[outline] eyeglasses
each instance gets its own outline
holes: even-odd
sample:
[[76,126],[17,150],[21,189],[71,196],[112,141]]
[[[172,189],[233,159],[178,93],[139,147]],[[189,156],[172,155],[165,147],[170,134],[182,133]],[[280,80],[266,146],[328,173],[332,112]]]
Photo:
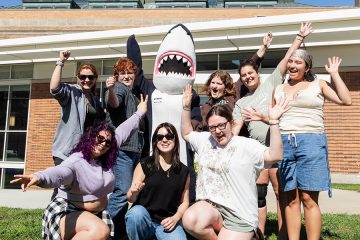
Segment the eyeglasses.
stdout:
[[164,137],[168,140],[170,140],[174,139],[175,135],[171,133],[167,133],[166,135],[158,134],[157,133],[156,140],[157,141],[162,141]]
[[97,76],[95,75],[88,75],[78,74],[78,78],[83,81],[87,79],[85,78],[87,78],[91,81],[95,80]]
[[98,135],[97,138],[98,143],[100,143],[100,144],[104,142],[105,142],[105,146],[109,148],[111,147],[112,143],[112,141],[110,140],[105,139],[105,137],[101,135]]
[[226,128],[226,124],[230,121],[226,121],[225,123],[221,123],[216,126],[209,126],[209,129],[211,132],[215,132],[217,127],[219,130],[224,130]]
[[134,72],[121,72],[120,71],[119,76],[124,77],[127,75],[131,77],[132,76],[134,76]]

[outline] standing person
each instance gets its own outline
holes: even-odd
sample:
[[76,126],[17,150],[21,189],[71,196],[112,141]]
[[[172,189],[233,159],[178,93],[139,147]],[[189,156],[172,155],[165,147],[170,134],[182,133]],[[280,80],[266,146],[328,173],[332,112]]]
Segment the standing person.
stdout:
[[[108,209],[115,226],[115,239],[121,239],[126,233],[126,227],[124,218],[128,208],[128,203],[126,198],[126,194],[130,187],[135,166],[140,162],[144,139],[143,134],[145,130],[145,124],[143,120],[139,123],[139,127],[127,143],[123,144],[119,150],[119,155],[116,161],[117,163],[113,168],[115,176],[115,185],[113,193],[110,195]],[[133,61],[127,58],[120,58],[113,68],[114,76],[109,78],[106,83],[108,90],[105,94],[105,100],[107,108],[107,120],[113,124],[116,128],[118,126],[133,115],[140,101],[131,91],[134,83],[137,72],[137,68]]]
[[[287,61],[292,53],[299,48],[304,37],[308,36],[313,30],[309,21],[306,25],[301,24],[300,30],[293,43],[272,74],[268,77],[264,83],[261,83],[259,77],[259,66],[252,60],[245,60],[240,66],[238,70],[242,83],[242,92],[247,94],[237,102],[233,114],[235,121],[234,134],[238,134],[245,123],[251,138],[255,139],[265,146],[269,146],[269,140],[268,103],[272,98],[272,92],[275,87],[283,83],[286,72],[286,67]],[[258,197],[259,217],[259,224],[258,228],[262,237],[264,236],[267,214],[266,199],[268,183],[270,179],[277,198],[278,234],[278,239],[286,239],[287,235],[285,217],[285,199],[282,192],[278,190],[279,181],[278,178],[278,167],[275,163],[271,169],[262,171],[257,182]]]
[[189,205],[189,186],[190,182],[189,169],[180,161],[179,150],[180,145],[178,135],[175,127],[171,124],[166,122],[159,125],[155,130],[152,139],[152,147],[153,151],[152,156],[142,159],[141,163],[136,166],[131,187],[127,194],[128,201],[134,203],[133,206],[126,215],[127,234],[130,240],[150,240],[155,238],[159,239],[186,240],[185,232],[179,222]]
[[[232,112],[235,107],[235,103],[244,95],[241,95],[241,86],[244,84],[239,80],[234,84],[232,78],[229,73],[223,70],[217,70],[210,75],[204,86],[201,91],[206,93],[209,98],[209,100],[204,103],[201,108],[201,114],[202,118],[203,130],[208,131],[208,127],[205,120],[206,116],[213,106],[220,104],[225,104],[229,107]],[[257,52],[251,59],[259,66],[262,61],[266,51],[269,47],[273,38],[271,32],[268,32],[263,39],[263,44]],[[248,136],[248,133],[244,127],[245,131],[241,131],[240,136]]]
[[116,164],[116,160],[118,153],[118,149],[136,130],[141,119],[146,112],[147,106],[147,99],[137,106],[139,110],[130,118],[115,130],[111,126],[104,123],[97,123],[87,128],[77,144],[70,153],[70,156],[59,165],[54,167],[28,175],[14,175],[15,179],[10,183],[22,182],[22,190],[24,191],[33,184],[46,188],[55,187],[59,187],[59,194],[53,199],[45,210],[42,220],[42,238],[47,240],[54,239],[109,239],[113,234],[113,225],[106,207],[108,202],[107,195],[113,191],[115,179],[112,167]]
[[[273,107],[269,108],[271,144],[269,148],[252,139],[236,136],[232,133],[233,121],[232,113],[227,106],[222,105],[214,106],[205,118],[210,131],[199,133],[193,131],[190,121],[190,112],[186,110],[191,105],[191,88],[188,84],[184,93],[181,130],[183,138],[191,144],[199,158],[198,176],[196,188],[197,200],[183,215],[183,226],[190,234],[199,239],[252,239],[258,225],[258,215],[256,181],[261,171],[282,159],[283,149],[278,124],[278,120],[285,109],[287,102],[283,99]],[[219,232],[217,237],[215,231]]]
[[[81,136],[86,129],[88,127],[99,121],[105,120],[105,114],[100,102],[96,96],[96,89],[98,76],[98,72],[95,66],[90,63],[82,63],[78,69],[76,77],[78,84],[74,84],[72,85],[61,82],[62,69],[66,61],[70,56],[70,51],[60,51],[60,60],[56,62],[56,66],[51,79],[50,86],[50,91],[53,96],[59,103],[61,107],[61,119],[56,131],[52,146],[52,154],[55,166],[59,165],[62,161],[68,157],[69,153],[78,142]],[[57,189],[55,189],[51,199],[55,197],[57,193]]]
[[327,138],[324,130],[323,117],[323,108],[325,99],[340,105],[352,105],[352,99],[349,91],[340,76],[338,70],[341,61],[338,57],[328,58],[329,66],[325,64],[325,69],[329,73],[334,84],[333,86],[325,81],[317,78],[310,70],[313,64],[313,59],[310,53],[305,50],[296,50],[291,55],[287,62],[287,68],[289,76],[288,82],[275,88],[273,94],[273,105],[280,101],[281,96],[286,95],[290,100],[289,104],[292,108],[281,117],[280,122],[280,130],[284,147],[284,155],[283,159],[279,164],[279,168],[282,190],[285,191],[286,203],[286,218],[289,240],[299,239],[301,226],[301,212],[300,205],[303,204],[305,219],[305,226],[308,240],[320,239],[322,220],[320,209],[318,203],[319,191],[329,190],[329,196],[331,196],[331,187],[330,172],[328,160],[328,153]]

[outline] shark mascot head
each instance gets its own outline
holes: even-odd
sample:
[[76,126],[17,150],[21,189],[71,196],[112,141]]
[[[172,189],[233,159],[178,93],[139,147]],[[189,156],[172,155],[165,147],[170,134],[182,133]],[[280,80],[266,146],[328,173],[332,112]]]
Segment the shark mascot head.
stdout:
[[163,93],[172,94],[182,94],[182,91],[187,84],[193,85],[195,80],[196,68],[196,58],[194,42],[190,32],[183,24],[178,24],[169,30],[169,31],[163,40],[159,48],[155,63],[155,67],[153,77],[153,82],[156,88]]

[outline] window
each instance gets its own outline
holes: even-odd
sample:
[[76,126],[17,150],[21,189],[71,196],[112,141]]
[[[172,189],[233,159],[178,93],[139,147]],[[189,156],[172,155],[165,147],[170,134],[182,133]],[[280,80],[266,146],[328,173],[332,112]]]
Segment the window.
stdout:
[[33,76],[33,65],[31,64],[27,64],[29,65],[12,65],[11,68],[11,79],[15,79],[32,78]]
[[0,168],[0,177],[1,187],[6,188],[20,188],[20,185],[12,185],[9,183],[12,178],[13,173],[22,175],[23,169],[18,169],[19,163],[25,163],[26,144],[28,119],[28,117],[30,90],[30,85],[16,85],[14,86],[0,86],[0,112],[3,114],[0,114],[0,163],[13,164],[17,166],[13,168]]
[[10,66],[0,66],[0,79],[10,79]]
[[253,55],[254,55],[256,51],[252,52],[238,53],[227,53],[221,54],[219,55],[220,65],[220,69],[225,70],[233,70],[238,68],[242,62],[246,59],[251,59]]
[[[22,175],[23,173],[23,169],[7,168],[0,169],[0,179],[2,179],[2,184],[1,186],[5,189],[21,189],[21,182],[16,183],[12,184],[9,182],[14,179],[16,179],[12,176],[17,175]],[[1,176],[4,176],[4,178],[1,178]]]
[[112,59],[108,60],[104,60],[103,63],[103,75],[109,75],[113,76],[114,75],[113,70],[114,65],[115,65],[118,60],[119,59]]
[[197,71],[214,71],[218,69],[218,54],[213,54],[209,55],[198,55],[196,56],[197,60]]

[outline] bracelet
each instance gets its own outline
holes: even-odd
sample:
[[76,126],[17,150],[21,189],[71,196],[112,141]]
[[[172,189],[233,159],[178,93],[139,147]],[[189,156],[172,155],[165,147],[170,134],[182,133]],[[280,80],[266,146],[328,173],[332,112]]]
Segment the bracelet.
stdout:
[[64,67],[64,63],[59,60],[54,64],[56,65],[60,65],[58,66]]
[[184,108],[183,106],[183,110],[190,111],[192,109]]
[[181,219],[183,216],[183,214],[179,211],[176,212],[181,214]]
[[297,34],[297,36],[302,37],[304,40],[305,36],[300,35],[302,34]]
[[269,120],[269,125],[278,125],[279,124],[279,120]]

